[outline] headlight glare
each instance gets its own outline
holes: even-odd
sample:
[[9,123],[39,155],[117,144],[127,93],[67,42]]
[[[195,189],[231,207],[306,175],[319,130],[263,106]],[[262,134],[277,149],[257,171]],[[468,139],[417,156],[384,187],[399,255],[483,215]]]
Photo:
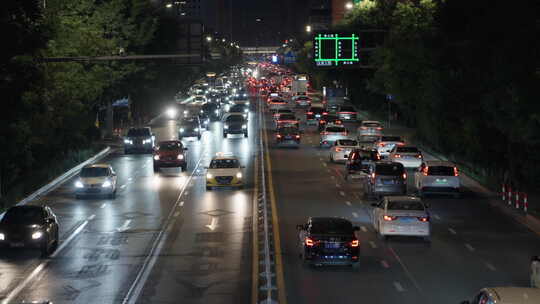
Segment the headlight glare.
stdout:
[[179,154],[177,158],[180,160],[183,160],[184,158],[183,154]]
[[0,240],[3,240],[1,241],[5,240],[5,234],[4,233],[0,233]]
[[208,178],[206,179],[210,179],[214,177],[213,176],[211,173],[207,173],[206,177]]
[[159,160],[160,159],[159,155],[154,155],[153,159],[154,157],[154,160]]
[[246,129],[247,127],[248,126],[244,124],[243,126],[242,124],[242,129]]
[[236,177],[239,179],[243,177],[241,176],[243,176],[241,172],[238,172],[236,175]]
[[224,129],[228,129],[230,127],[228,125],[224,125]]
[[180,132],[182,133],[186,130],[184,128],[180,128]]
[[110,180],[105,180],[102,185],[103,188],[107,188],[112,186],[112,184]]
[[82,188],[84,187],[83,183],[79,180],[78,179],[75,183],[75,187],[78,188]]
[[194,131],[197,132],[199,131],[199,128],[194,128]]
[[35,231],[37,232],[32,233],[32,236],[31,234],[32,239],[37,240],[35,239],[39,239],[43,236],[43,232],[39,231]]

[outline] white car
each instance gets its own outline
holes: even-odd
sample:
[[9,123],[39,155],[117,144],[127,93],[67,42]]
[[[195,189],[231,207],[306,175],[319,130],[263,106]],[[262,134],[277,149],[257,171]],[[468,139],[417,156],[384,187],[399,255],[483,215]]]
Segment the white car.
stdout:
[[293,96],[291,100],[294,102],[297,107],[307,107],[311,106],[312,100],[311,98],[305,95],[295,95],[297,96]]
[[460,189],[461,184],[458,169],[454,164],[446,161],[424,161],[415,173],[415,185],[420,196],[431,193],[448,194],[452,194],[455,198],[459,198],[461,196]]
[[383,239],[390,235],[413,236],[423,237],[426,241],[430,241],[431,230],[429,214],[425,205],[420,198],[413,196],[386,196],[382,201],[373,204],[372,217],[373,225],[379,236]]
[[343,162],[347,161],[350,153],[355,149],[359,148],[357,140],[352,139],[340,139],[335,141],[333,146],[330,148],[329,158],[331,162]]
[[215,157],[211,161],[207,168],[206,179],[206,191],[216,187],[235,187],[240,188],[244,186],[243,166],[241,166],[239,160],[230,153],[217,153]]
[[402,146],[396,145],[391,151],[388,157],[391,161],[402,163],[405,168],[418,168],[422,165],[423,157],[421,151],[417,147],[411,146]]
[[357,136],[368,136],[366,135],[373,136],[381,136],[382,134],[382,124],[378,121],[362,121],[360,125],[357,130]]
[[337,113],[339,118],[344,121],[355,121],[357,120],[357,116],[358,114],[356,110],[353,106],[347,105],[342,105]]
[[347,139],[348,137],[348,130],[342,125],[327,124],[321,133],[320,141],[320,145],[321,147],[326,146],[330,146],[334,144],[334,142],[340,139]]
[[381,136],[378,141],[374,144],[379,153],[382,157],[387,157],[390,153],[390,152],[396,145],[401,146],[406,145],[400,136]]
[[115,198],[117,177],[112,167],[108,164],[100,163],[102,164],[96,164],[88,165],[82,168],[75,182],[75,196],[78,198],[84,195],[106,195],[111,199]]

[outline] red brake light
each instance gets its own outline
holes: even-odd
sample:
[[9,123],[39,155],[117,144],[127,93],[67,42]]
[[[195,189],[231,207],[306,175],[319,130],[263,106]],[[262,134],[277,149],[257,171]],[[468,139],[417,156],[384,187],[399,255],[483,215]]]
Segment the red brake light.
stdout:
[[298,139],[300,139],[300,135],[298,135],[294,136]]
[[323,120],[318,121],[323,124],[326,123],[326,122],[327,121]]
[[379,130],[382,130],[382,127],[378,127],[375,129]]
[[376,159],[379,160],[381,159],[381,157],[379,153],[376,154]]
[[369,128],[362,126],[361,129],[363,130],[367,130]]
[[421,156],[423,155],[419,154],[418,153],[417,158],[421,158],[420,159],[423,157]]
[[323,115],[328,115],[328,112],[323,112]]
[[347,131],[343,132],[340,134],[344,135],[347,135]]
[[399,146],[403,146],[406,144],[402,142],[400,142],[396,144]]
[[340,152],[343,151],[343,148],[337,147],[336,146],[336,150],[335,148],[336,152]]
[[281,138],[281,135],[279,134],[276,135],[277,138]]
[[392,221],[397,219],[397,216],[392,216],[384,215],[383,218],[385,221]]
[[407,178],[407,174],[405,173],[404,172],[402,176],[405,181]]
[[454,167],[454,176],[459,176],[458,168],[456,167]]
[[423,175],[427,176],[428,174],[428,168],[430,167],[426,166],[422,171]]
[[306,113],[308,114],[312,114],[314,113],[310,111],[308,112]]
[[399,154],[395,154],[394,157],[397,158],[401,158],[401,155]]
[[307,237],[305,240],[305,245],[309,247],[313,247],[315,244],[315,240],[311,238]]
[[372,179],[375,179],[376,175],[377,174],[373,173],[371,175]]
[[354,239],[350,242],[350,246],[353,247],[358,247],[359,245],[359,241],[358,239]]
[[380,147],[384,147],[385,145],[386,144],[382,142],[380,143],[379,144]]
[[418,217],[418,220],[422,222],[428,222],[429,221],[429,217],[425,216],[427,217]]

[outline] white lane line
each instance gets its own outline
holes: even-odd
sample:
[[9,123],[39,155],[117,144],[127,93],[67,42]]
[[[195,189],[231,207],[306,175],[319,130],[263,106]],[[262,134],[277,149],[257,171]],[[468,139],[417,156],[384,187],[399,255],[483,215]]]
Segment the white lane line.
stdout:
[[129,226],[132,220],[126,220],[122,226],[118,228],[117,229],[118,232],[122,232],[125,231],[129,229]]
[[486,262],[485,263],[486,267],[492,271],[496,271],[496,270],[495,266],[490,263]]
[[218,217],[212,217],[211,219],[211,223],[207,225],[204,225],[212,231],[217,227],[218,221]]
[[179,206],[183,206],[184,205],[184,201],[181,201],[179,204]]
[[450,228],[448,228],[448,231],[452,234],[456,235],[457,233],[454,229]]
[[389,268],[390,266],[385,260],[381,260],[381,265],[385,268]]
[[359,215],[355,212],[352,212],[353,217],[357,218],[358,216]]
[[189,191],[186,191],[185,194],[185,196],[189,195]]
[[134,178],[130,177],[129,176],[128,181],[132,181],[132,179]]
[[96,216],[97,215],[93,214],[92,215],[88,217],[88,221],[89,221],[93,220]]
[[422,293],[423,291],[417,281],[398,255],[397,254],[392,247],[389,247],[389,250],[401,266],[404,271],[411,282],[412,282],[416,289]]
[[339,193],[341,196],[345,196],[345,192],[341,191],[339,191]]
[[439,215],[435,214],[433,214],[433,217],[438,220],[440,220],[441,219]]
[[369,241],[370,246],[375,249],[376,247],[377,249],[377,246],[373,241]]
[[88,221],[84,221],[66,240],[62,242],[56,251],[50,255],[50,259],[48,259],[39,264],[30,274],[30,275],[26,277],[22,283],[17,285],[2,301],[1,303],[4,304],[12,303],[14,299],[18,296],[21,291],[25,289],[30,282],[47,266],[49,262],[55,258],[79,233],[81,233],[84,228],[88,223]]
[[121,184],[120,188],[123,189],[126,187],[126,184],[122,185]]
[[326,163],[322,163],[323,166],[326,167],[327,167],[327,164]]
[[364,226],[360,226],[360,228],[363,232],[367,232],[368,231],[366,227]]
[[99,207],[102,209],[106,207],[106,203],[104,203]]
[[467,243],[466,242],[465,246],[469,251],[474,252],[475,250],[475,248],[469,244]]
[[405,290],[399,282],[393,282],[394,287],[395,287],[398,292],[404,292]]
[[346,201],[345,204],[349,206],[351,206],[351,202],[350,201]]
[[180,214],[180,212],[178,211],[174,213],[174,217],[178,217]]

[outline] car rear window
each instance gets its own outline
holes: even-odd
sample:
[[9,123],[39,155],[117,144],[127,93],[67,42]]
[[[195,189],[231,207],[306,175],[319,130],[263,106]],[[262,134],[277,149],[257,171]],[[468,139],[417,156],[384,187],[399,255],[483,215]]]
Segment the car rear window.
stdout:
[[420,151],[415,147],[406,147],[400,146],[402,147],[397,147],[396,151],[398,152],[407,153],[419,153]]
[[317,107],[314,107],[310,108],[310,111],[314,113],[321,113],[325,110],[323,108]]
[[294,114],[284,113],[286,114],[282,114],[279,116],[279,120],[295,120],[295,118]]
[[351,223],[346,221],[340,220],[320,220],[316,221],[312,221],[310,232],[313,234],[349,234],[353,232],[352,225]]
[[401,142],[402,140],[400,136],[382,136],[381,139],[381,141],[386,142]]
[[349,146],[355,146],[357,145],[357,141],[353,140],[339,140],[338,143],[338,145]]
[[378,164],[376,167],[375,172],[377,175],[392,176],[400,176],[404,173],[404,169],[403,165],[396,163],[392,164]]
[[454,168],[449,166],[429,166],[428,169],[428,175],[441,176],[453,176],[454,174]]
[[370,128],[376,127],[380,127],[380,124],[378,123],[363,123],[362,125],[366,127],[372,127]]
[[424,207],[421,202],[401,201],[390,201],[389,203],[388,201],[387,209],[390,210],[408,210],[423,211]]
[[148,129],[144,128],[140,129],[130,129],[128,132],[127,136],[150,136],[150,131]]
[[335,127],[328,127],[324,130],[327,132],[345,132],[345,128]]
[[355,112],[355,109],[353,107],[347,106],[343,106],[345,107],[341,107],[340,110],[340,111],[345,112]]

